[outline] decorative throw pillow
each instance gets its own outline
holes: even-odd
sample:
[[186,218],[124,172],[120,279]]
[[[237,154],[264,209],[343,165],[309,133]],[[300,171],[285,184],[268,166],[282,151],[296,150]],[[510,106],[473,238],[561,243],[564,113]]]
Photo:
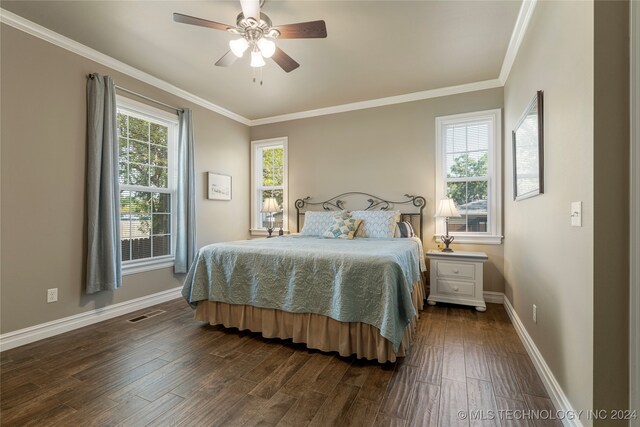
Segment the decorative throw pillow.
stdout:
[[356,231],[361,224],[362,220],[349,217],[345,217],[337,215],[334,220],[335,221],[323,234],[324,237],[332,238],[353,239],[355,235]]
[[334,216],[339,215],[348,215],[347,211],[307,211],[305,214],[305,218],[301,234],[307,236],[322,236],[325,231],[334,223]]
[[362,224],[358,229],[356,233],[356,237],[383,238],[393,238],[396,230],[396,225],[400,220],[400,211],[353,211],[351,214],[352,218],[360,219],[364,220]]
[[402,221],[397,223],[397,228],[400,234],[395,237],[407,238],[416,236],[413,228],[410,222],[404,221]]

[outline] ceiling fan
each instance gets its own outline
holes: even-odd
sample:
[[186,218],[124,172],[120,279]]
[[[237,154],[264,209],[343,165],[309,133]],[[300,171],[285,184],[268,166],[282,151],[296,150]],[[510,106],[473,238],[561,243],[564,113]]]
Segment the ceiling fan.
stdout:
[[176,22],[226,31],[240,36],[240,38],[229,41],[230,50],[215,63],[216,66],[230,66],[248,50],[251,52],[251,67],[261,67],[265,65],[264,58],[271,58],[287,73],[299,67],[298,63],[273,43],[277,39],[318,38],[327,38],[326,23],[322,20],[301,23],[273,26],[269,16],[259,11],[265,0],[240,0],[242,12],[237,15],[236,26],[224,24],[178,13],[173,14],[174,21]]

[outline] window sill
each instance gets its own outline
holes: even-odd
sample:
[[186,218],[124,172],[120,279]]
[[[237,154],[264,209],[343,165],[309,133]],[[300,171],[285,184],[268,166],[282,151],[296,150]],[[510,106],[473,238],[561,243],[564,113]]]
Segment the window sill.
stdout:
[[[494,245],[498,245],[502,244],[503,236],[489,235],[461,235],[451,234],[449,235],[455,238],[453,243],[468,244]],[[441,234],[436,234],[433,240],[439,242]]]
[[[250,232],[251,236],[268,236],[268,233],[266,229],[250,229]],[[279,231],[279,228],[274,228],[273,231],[272,236],[277,236]],[[289,234],[289,230],[283,229],[283,231],[285,235]]]
[[122,274],[123,276],[161,269],[172,267],[174,266],[174,258],[172,257],[170,258],[165,258],[157,260],[148,260],[137,262],[133,262],[130,264],[122,264]]

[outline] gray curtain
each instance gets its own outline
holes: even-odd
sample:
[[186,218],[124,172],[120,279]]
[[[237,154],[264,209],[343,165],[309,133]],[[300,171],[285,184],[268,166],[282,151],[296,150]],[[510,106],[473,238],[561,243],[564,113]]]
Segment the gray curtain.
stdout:
[[87,86],[87,211],[88,220],[87,229],[88,237],[86,290],[88,294],[108,290],[113,290],[122,286],[121,267],[121,245],[120,240],[118,142],[117,134],[115,85],[111,77],[94,74],[88,79]]
[[178,163],[177,204],[176,222],[177,220],[175,262],[174,269],[175,273],[187,273],[196,255],[195,187],[194,152],[194,143],[192,119],[192,113],[190,109],[185,109],[179,112]]

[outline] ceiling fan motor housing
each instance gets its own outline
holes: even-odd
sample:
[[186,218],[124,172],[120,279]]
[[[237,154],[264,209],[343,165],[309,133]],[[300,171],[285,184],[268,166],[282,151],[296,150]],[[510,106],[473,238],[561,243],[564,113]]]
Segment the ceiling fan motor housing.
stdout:
[[272,21],[267,15],[261,12],[259,22],[252,17],[246,18],[242,12],[237,15],[236,24],[237,28],[231,28],[227,31],[241,35],[249,41],[257,41],[263,37],[273,38],[274,39],[280,36],[280,32],[274,28],[272,28]]

